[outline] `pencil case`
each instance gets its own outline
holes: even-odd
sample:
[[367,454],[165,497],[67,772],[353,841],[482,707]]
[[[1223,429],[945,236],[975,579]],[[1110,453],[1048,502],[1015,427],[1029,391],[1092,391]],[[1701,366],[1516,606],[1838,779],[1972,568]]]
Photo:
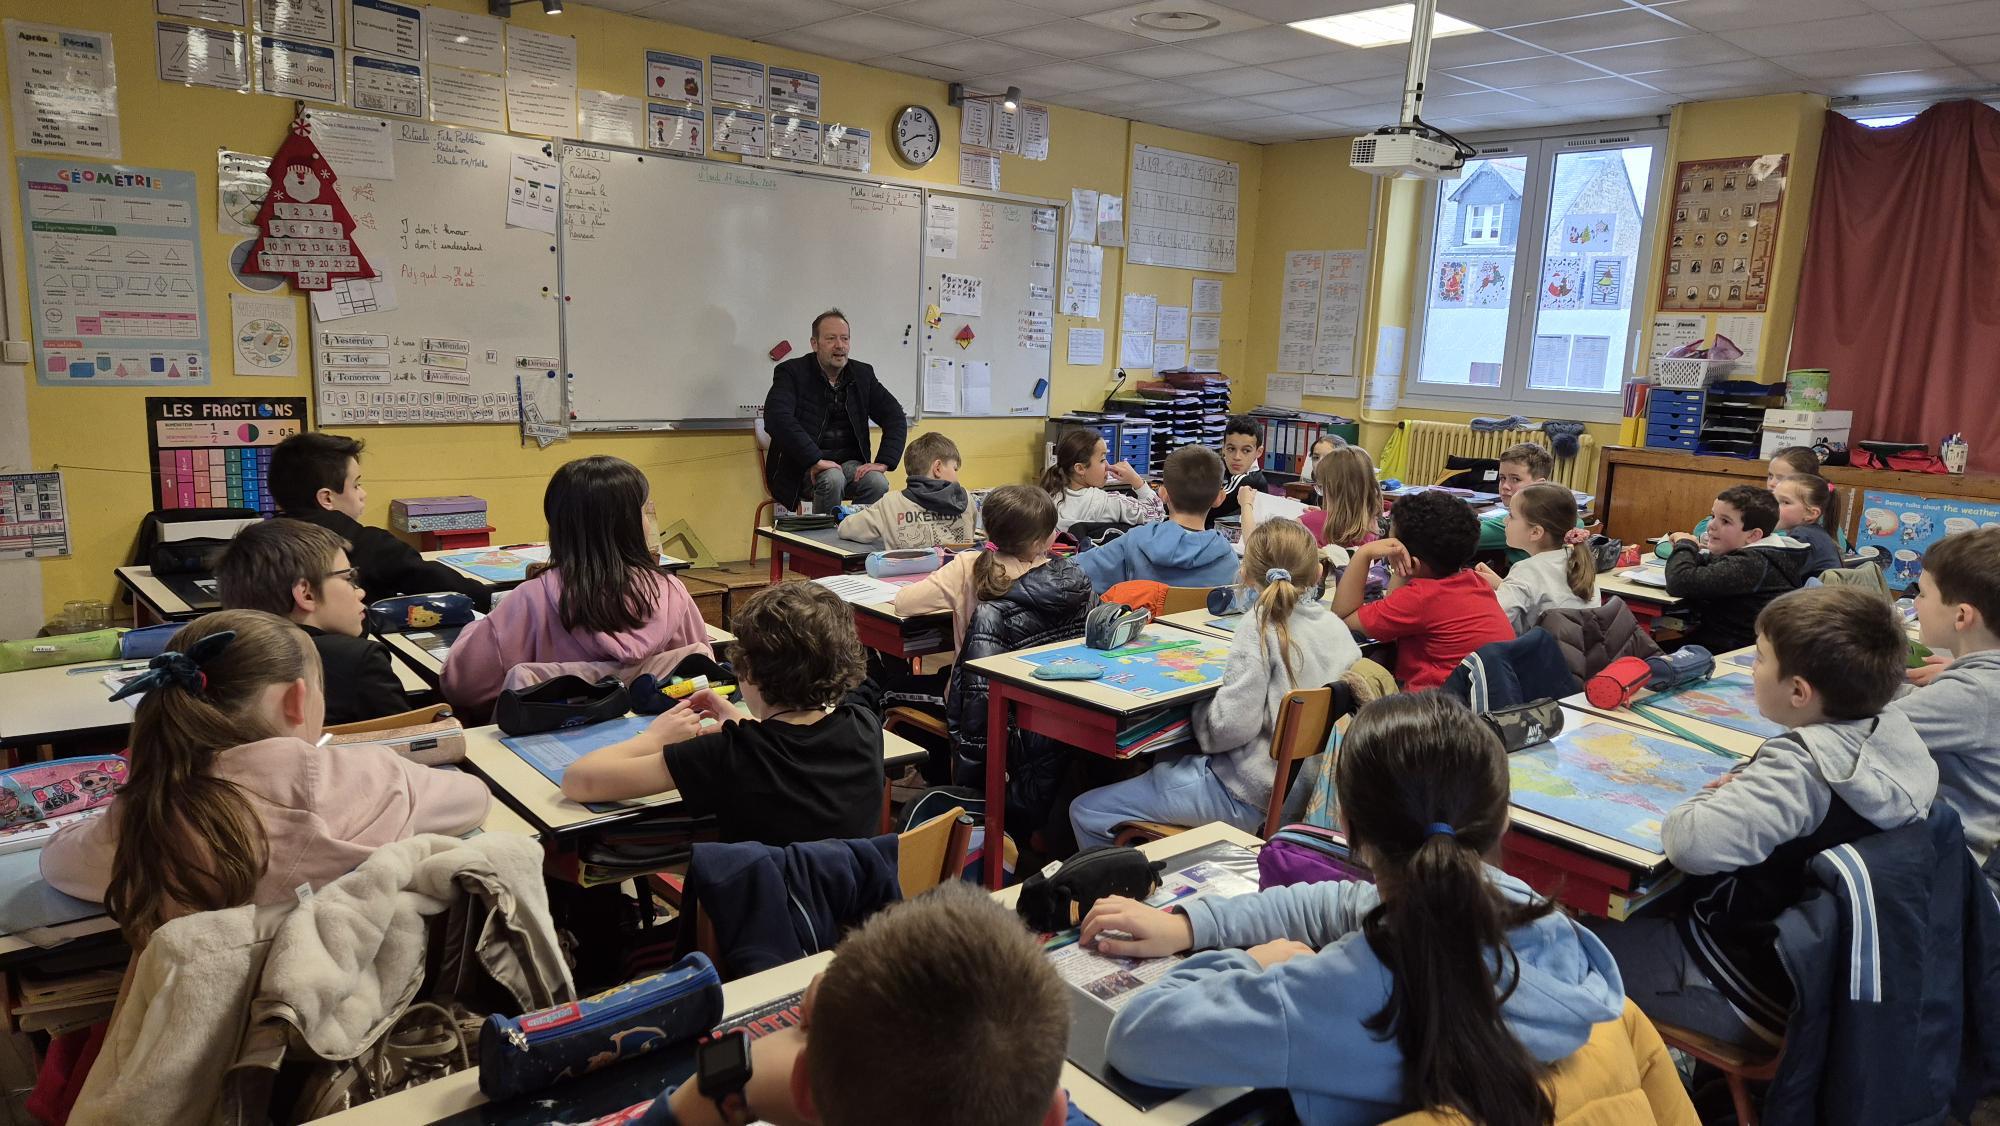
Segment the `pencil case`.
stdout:
[[1617,659],[1587,681],[1585,687],[1586,699],[1595,707],[1612,709],[1624,706],[1651,680],[1652,670],[1646,660],[1633,656],[1625,656]]
[[1105,675],[1104,667],[1093,662],[1075,659],[1061,659],[1045,665],[1036,666],[1031,674],[1034,678],[1042,680],[1082,680],[1099,679]]
[[455,592],[440,592],[397,597],[378,600],[367,608],[369,626],[378,633],[385,634],[444,627],[463,626],[474,619],[474,605],[470,596]]
[[0,642],[0,673],[98,660],[120,660],[120,629],[108,628],[81,633],[39,637]]
[[1562,709],[1558,700],[1547,698],[1514,707],[1498,709],[1481,714],[1480,719],[1498,736],[1508,754],[1548,742],[1563,730],[1564,722]]
[[168,622],[150,626],[132,629],[121,635],[119,656],[124,660],[149,659],[165,651],[170,640],[187,622]]
[[1711,651],[1700,645],[1687,645],[1673,653],[1645,659],[1652,675],[1647,685],[1657,691],[1706,679],[1714,674],[1715,659]]
[[1034,931],[1053,932],[1076,926],[1100,898],[1117,895],[1141,900],[1158,890],[1164,862],[1151,861],[1138,849],[1125,846],[1103,846],[1082,851],[1065,861],[1051,865],[1029,876],[1022,886],[1017,902],[1017,912]]
[[871,552],[866,559],[866,572],[870,577],[881,578],[928,573],[942,567],[946,557],[935,548],[902,549]]
[[1085,644],[1092,649],[1107,651],[1117,649],[1136,640],[1153,617],[1149,611],[1117,603],[1100,602],[1088,611],[1085,621]]
[[591,724],[622,717],[630,710],[630,698],[625,686],[614,677],[606,676],[593,683],[575,675],[563,675],[522,690],[507,690],[500,693],[494,709],[494,723],[507,735],[526,735]]
[[723,1016],[722,988],[718,972],[705,954],[695,951],[662,973],[635,980],[584,999],[514,1017],[490,1014],[481,1029],[479,1083],[482,1094],[492,1101],[504,1100],[673,1045],[692,1042],[718,1024]]
[[712,658],[696,652],[683,657],[665,679],[649,673],[640,674],[629,685],[630,708],[633,712],[643,715],[656,715],[668,710],[680,703],[681,695],[672,691],[676,681],[689,681],[705,676],[709,687],[737,686],[739,682],[733,673]]

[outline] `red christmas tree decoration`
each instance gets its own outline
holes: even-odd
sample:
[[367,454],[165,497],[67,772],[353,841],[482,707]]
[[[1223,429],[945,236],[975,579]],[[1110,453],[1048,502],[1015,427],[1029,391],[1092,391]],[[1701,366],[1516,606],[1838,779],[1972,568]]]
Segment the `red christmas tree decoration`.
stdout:
[[288,136],[266,170],[272,185],[255,219],[259,234],[249,254],[249,267],[259,273],[291,275],[297,290],[326,290],[337,280],[375,276],[354,239],[356,223],[336,191],[336,175],[310,138],[310,124],[302,116],[294,121]]

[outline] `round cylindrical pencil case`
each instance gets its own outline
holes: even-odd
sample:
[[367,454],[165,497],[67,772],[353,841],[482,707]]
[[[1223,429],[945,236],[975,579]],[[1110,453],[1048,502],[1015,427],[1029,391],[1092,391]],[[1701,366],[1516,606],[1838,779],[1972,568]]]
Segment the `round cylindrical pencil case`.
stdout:
[[1617,659],[1587,681],[1585,687],[1586,699],[1595,707],[1610,709],[1625,706],[1652,679],[1652,671],[1646,660],[1633,656],[1625,656]]
[[945,561],[947,555],[934,548],[901,549],[872,552],[866,558],[866,573],[871,577],[880,578],[927,573],[938,569]]
[[479,1083],[482,1094],[496,1102],[542,1088],[660,1048],[693,1041],[710,1031],[723,1017],[722,987],[717,970],[705,955],[695,951],[664,972],[629,982],[590,997],[515,1017],[489,1015],[481,1029]]

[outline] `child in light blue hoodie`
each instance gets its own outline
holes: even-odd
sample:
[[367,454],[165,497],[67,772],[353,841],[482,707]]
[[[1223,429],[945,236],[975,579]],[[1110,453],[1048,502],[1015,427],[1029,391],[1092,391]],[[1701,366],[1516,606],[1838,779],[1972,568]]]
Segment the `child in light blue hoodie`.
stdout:
[[1618,968],[1602,943],[1516,879],[1483,863],[1497,850],[1508,821],[1509,774],[1503,749],[1495,736],[1458,702],[1426,692],[1385,697],[1360,711],[1343,741],[1335,781],[1349,842],[1377,875],[1378,885],[1344,881],[1275,888],[1253,895],[1197,899],[1170,913],[1121,898],[1101,899],[1084,921],[1080,939],[1106,955],[1148,957],[1200,950],[1130,1000],[1112,1024],[1108,1060],[1134,1081],[1178,1087],[1214,1085],[1288,1089],[1300,1120],[1310,1126],[1374,1123],[1417,1109],[1452,1109],[1485,1126],[1528,1126],[1553,1120],[1545,1069],[1583,1047],[1596,1024],[1620,1017],[1624,992]]
[[1169,456],[1162,471],[1170,519],[1137,527],[1099,546],[1080,553],[1076,558],[1098,596],[1122,581],[1151,580],[1178,587],[1211,587],[1234,583],[1240,563],[1234,547],[1222,531],[1204,528],[1208,513],[1223,495],[1222,461],[1211,449],[1186,445]]

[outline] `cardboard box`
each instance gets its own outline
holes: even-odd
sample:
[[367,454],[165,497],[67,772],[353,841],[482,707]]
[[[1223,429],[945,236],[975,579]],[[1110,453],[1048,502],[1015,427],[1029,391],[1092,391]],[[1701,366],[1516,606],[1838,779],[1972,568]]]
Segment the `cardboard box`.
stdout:
[[1791,446],[1808,446],[1824,454],[1846,451],[1849,445],[1852,416],[1852,411],[1800,411],[1772,409],[1764,412],[1761,434],[1760,457],[1768,458],[1780,449]]
[[483,498],[472,496],[446,496],[438,497],[402,498],[391,500],[390,525],[394,530],[410,532],[466,529],[485,527],[487,505]]

